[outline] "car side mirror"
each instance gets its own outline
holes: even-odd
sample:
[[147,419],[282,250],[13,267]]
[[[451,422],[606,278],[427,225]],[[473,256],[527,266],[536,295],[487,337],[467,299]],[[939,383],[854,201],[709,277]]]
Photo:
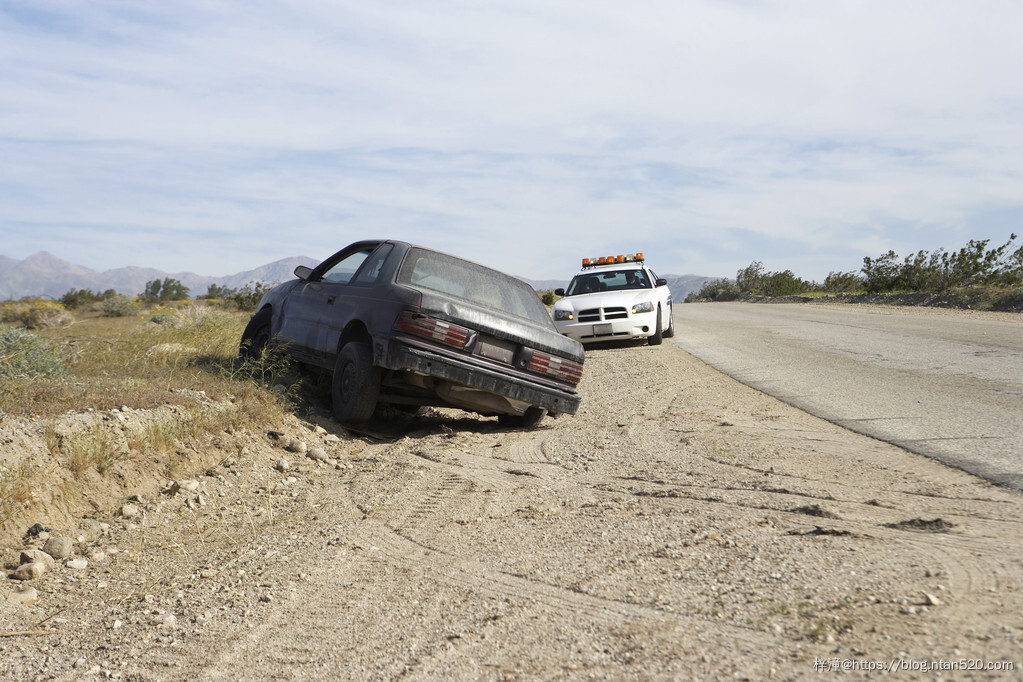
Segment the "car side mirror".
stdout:
[[658,278],[656,281],[656,287],[660,287],[668,285],[667,284],[667,280],[664,278]]
[[563,297],[565,294],[565,289],[563,288],[556,288],[554,291],[555,295]]
[[308,281],[312,273],[312,268],[302,265],[300,265],[295,268],[294,273],[296,277],[303,281]]

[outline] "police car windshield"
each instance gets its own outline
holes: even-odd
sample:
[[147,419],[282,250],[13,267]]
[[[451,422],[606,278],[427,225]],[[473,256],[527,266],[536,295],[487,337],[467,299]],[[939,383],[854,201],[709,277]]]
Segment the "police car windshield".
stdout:
[[630,269],[626,270],[591,272],[584,272],[576,276],[570,284],[566,292],[567,296],[606,291],[612,291],[634,289],[648,289],[653,287],[644,270]]

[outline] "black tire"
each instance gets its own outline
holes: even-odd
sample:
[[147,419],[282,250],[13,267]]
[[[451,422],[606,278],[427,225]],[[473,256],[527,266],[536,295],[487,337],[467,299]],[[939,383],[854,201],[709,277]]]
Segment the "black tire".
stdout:
[[500,425],[511,428],[523,428],[532,429],[539,425],[547,414],[547,409],[531,406],[526,411],[523,415],[512,415],[502,414],[497,417]]
[[665,338],[672,338],[675,333],[673,321],[673,310],[669,307],[669,322],[668,329],[664,331],[663,336]]
[[662,313],[660,308],[658,308],[655,331],[654,334],[647,338],[649,345],[660,345],[663,339],[662,326]]
[[335,418],[342,423],[356,424],[367,421],[376,409],[381,386],[381,371],[372,364],[372,352],[368,344],[356,342],[345,344],[338,355],[332,378],[332,405]]
[[270,341],[271,335],[272,312],[270,308],[264,308],[251,317],[242,335],[239,351],[239,358],[259,358]]

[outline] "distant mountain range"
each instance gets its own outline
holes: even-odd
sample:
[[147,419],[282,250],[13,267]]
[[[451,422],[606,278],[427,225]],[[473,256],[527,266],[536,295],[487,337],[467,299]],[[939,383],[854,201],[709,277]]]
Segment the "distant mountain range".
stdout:
[[0,255],[0,300],[45,296],[59,298],[72,289],[88,289],[98,293],[111,289],[129,295],[138,295],[145,291],[147,282],[169,278],[176,279],[188,288],[192,297],[205,294],[211,284],[235,289],[259,282],[273,283],[290,279],[296,266],[318,264],[317,260],[305,257],[286,258],[240,273],[218,277],[204,276],[188,272],[170,273],[155,269],[131,266],[99,272],[65,261],[47,252],[41,252],[20,261]]
[[[49,297],[57,299],[72,289],[87,289],[99,293],[112,289],[120,293],[135,295],[143,293],[148,282],[168,278],[179,280],[193,297],[205,294],[211,284],[234,289],[261,282],[270,284],[292,279],[294,268],[300,265],[313,266],[320,261],[306,257],[291,257],[275,261],[248,271],[219,277],[203,276],[188,272],[170,273],[150,268],[131,266],[99,272],[65,261],[47,252],[40,252],[20,261],[0,254],[0,300],[15,300],[27,297]],[[681,302],[689,292],[700,290],[704,282],[715,278],[694,275],[665,275],[675,300]],[[567,286],[568,280],[544,280],[534,281],[525,279],[537,289],[544,290]]]

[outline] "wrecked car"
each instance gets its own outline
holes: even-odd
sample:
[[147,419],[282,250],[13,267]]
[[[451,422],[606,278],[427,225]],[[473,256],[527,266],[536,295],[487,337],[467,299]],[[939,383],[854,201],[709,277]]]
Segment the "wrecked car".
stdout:
[[353,243],[314,267],[298,266],[295,279],[278,285],[264,295],[243,333],[240,354],[251,358],[273,346],[305,365],[330,374],[333,415],[344,424],[366,422],[381,403],[411,412],[424,406],[457,408],[496,418],[506,426],[536,427],[547,415],[576,414],[580,400],[577,390],[583,372],[584,346],[558,332],[545,306],[529,284],[507,274],[449,254],[396,240],[375,240]]

